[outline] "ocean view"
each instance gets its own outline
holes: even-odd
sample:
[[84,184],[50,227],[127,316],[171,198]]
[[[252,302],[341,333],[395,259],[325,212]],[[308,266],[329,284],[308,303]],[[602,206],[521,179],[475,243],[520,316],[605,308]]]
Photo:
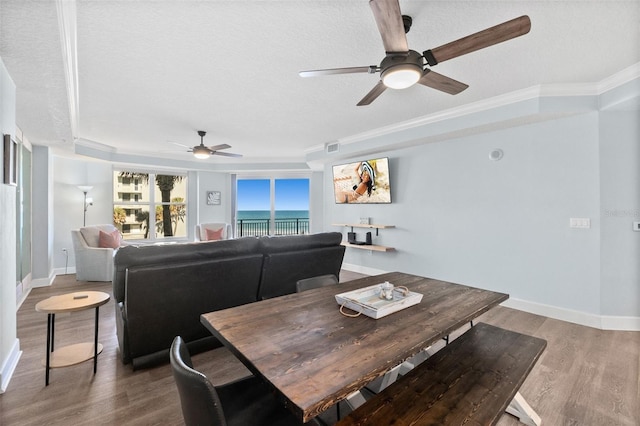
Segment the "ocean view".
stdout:
[[[238,210],[237,220],[265,219],[270,219],[270,210]],[[309,219],[309,210],[276,210],[275,215],[276,219]]]
[[288,235],[305,234],[309,232],[309,217],[308,210],[280,210],[275,212],[276,217],[273,223],[270,219],[270,210],[239,210],[237,218],[237,235],[241,236],[252,235]]

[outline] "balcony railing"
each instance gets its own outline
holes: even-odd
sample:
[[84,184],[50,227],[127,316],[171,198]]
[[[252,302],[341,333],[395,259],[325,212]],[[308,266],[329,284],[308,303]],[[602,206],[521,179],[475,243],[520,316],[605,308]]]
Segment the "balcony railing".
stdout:
[[[309,234],[309,218],[279,218],[274,220],[274,235],[288,235]],[[236,233],[238,237],[247,236],[257,236],[270,235],[271,223],[271,219],[238,219],[237,224]]]

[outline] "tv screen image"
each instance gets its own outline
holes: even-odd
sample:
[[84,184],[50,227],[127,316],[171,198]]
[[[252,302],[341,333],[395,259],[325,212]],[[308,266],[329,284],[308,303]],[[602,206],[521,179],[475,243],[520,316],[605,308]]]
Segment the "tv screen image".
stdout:
[[391,193],[389,177],[389,163],[388,158],[378,158],[333,166],[333,174],[335,203],[391,203]]

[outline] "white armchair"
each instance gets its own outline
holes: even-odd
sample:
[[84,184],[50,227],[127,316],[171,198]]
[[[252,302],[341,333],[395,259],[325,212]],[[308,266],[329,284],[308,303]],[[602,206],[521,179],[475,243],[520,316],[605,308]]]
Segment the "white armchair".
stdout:
[[113,258],[118,248],[106,247],[100,247],[100,231],[110,234],[118,229],[110,224],[89,226],[71,231],[73,245],[74,249],[76,270],[76,279],[83,281],[110,281],[113,279],[114,267]]
[[196,241],[209,241],[213,238],[207,238],[207,230],[215,232],[221,232],[220,238],[214,238],[219,240],[232,239],[233,237],[231,224],[227,223],[203,223],[195,226],[195,233]]

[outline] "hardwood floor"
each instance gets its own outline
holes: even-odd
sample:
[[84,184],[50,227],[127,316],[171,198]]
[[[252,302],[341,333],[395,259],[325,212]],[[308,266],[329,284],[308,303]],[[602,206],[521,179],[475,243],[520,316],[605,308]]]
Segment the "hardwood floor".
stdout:
[[[183,424],[177,392],[168,365],[133,372],[130,365],[123,365],[118,358],[113,299],[100,309],[100,341],[104,346],[104,352],[99,356],[97,372],[94,377],[91,362],[51,371],[50,386],[44,387],[45,371],[41,362],[45,353],[47,315],[36,312],[34,308],[37,302],[52,295],[83,289],[111,292],[111,283],[76,282],[74,275],[57,276],[52,287],[33,289],[19,310],[17,317],[18,336],[23,353],[16,371],[6,392],[0,396],[0,425],[179,425]],[[626,425],[631,426],[640,425],[640,332],[604,331],[555,320],[503,307],[496,307],[478,320],[548,340],[547,349],[521,389],[521,393],[542,418],[545,425]],[[223,383],[246,374],[246,370],[224,347],[194,356],[194,364],[215,383]],[[94,310],[56,315],[56,347],[92,340]],[[508,426],[521,424],[506,413],[497,425]],[[341,282],[361,275],[344,271]]]

